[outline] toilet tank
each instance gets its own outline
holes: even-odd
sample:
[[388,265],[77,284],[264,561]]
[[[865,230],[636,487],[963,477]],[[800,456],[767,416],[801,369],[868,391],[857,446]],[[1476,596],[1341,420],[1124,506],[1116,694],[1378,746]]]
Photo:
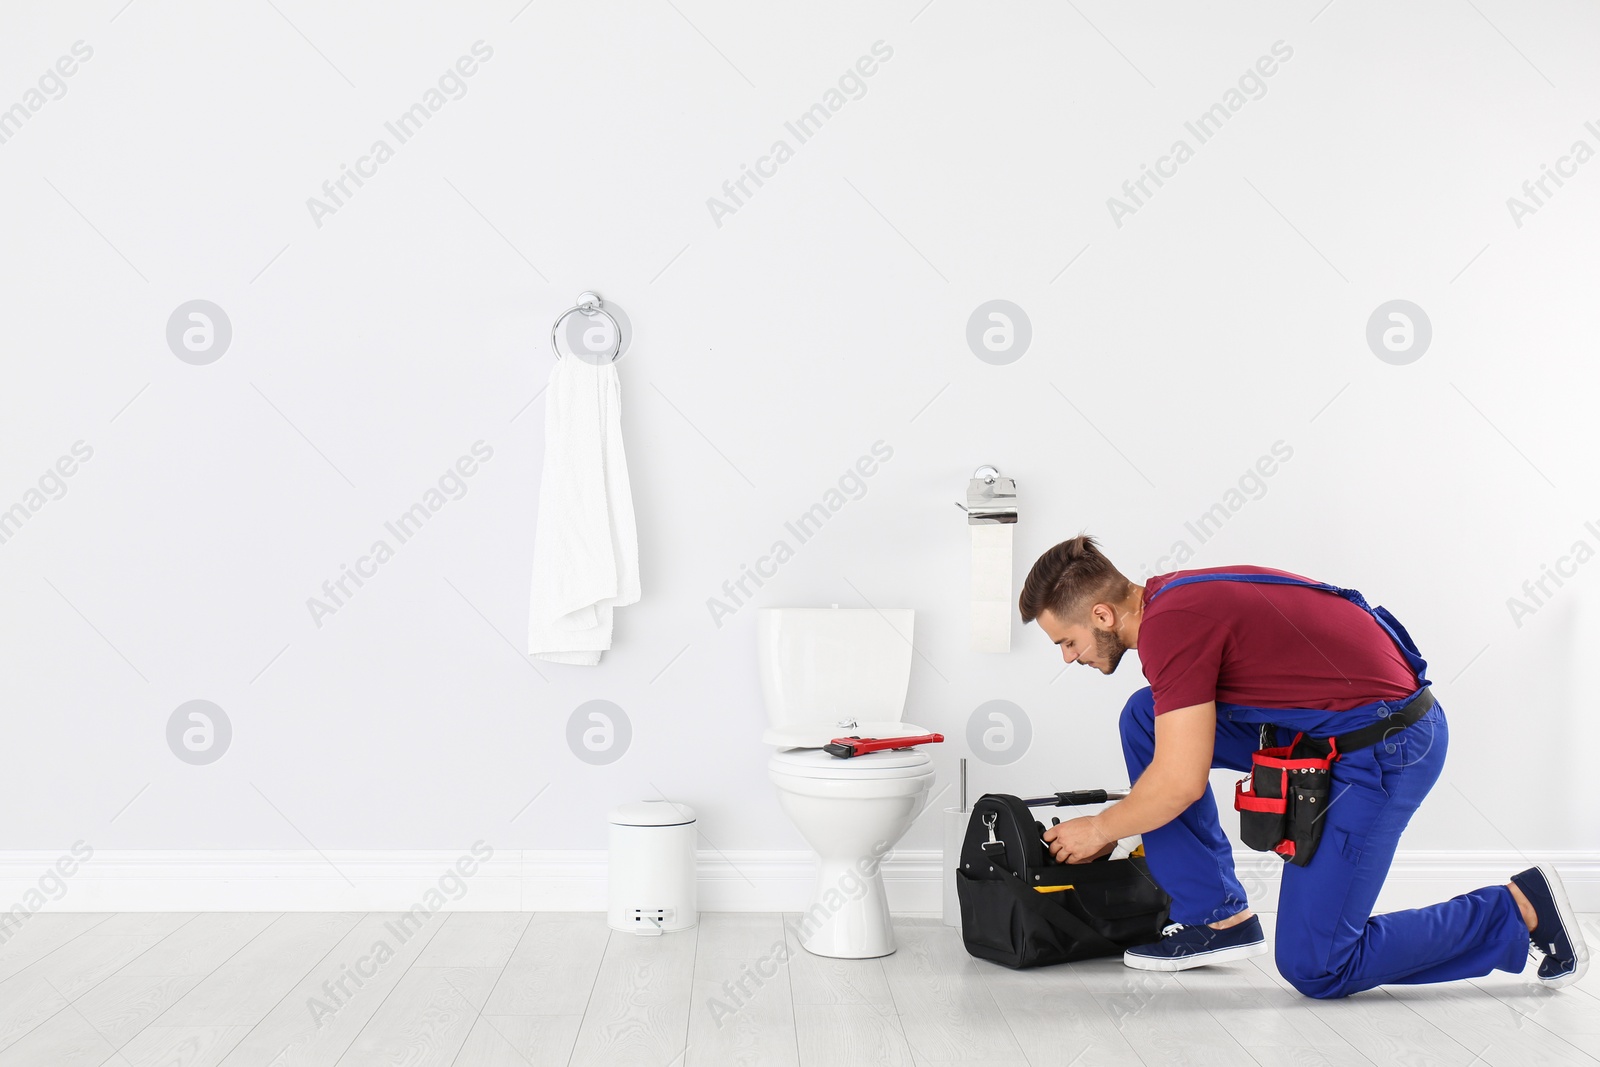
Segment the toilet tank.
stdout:
[[808,725],[833,725],[843,718],[897,723],[903,718],[911,668],[914,609],[769,608],[757,610],[758,659],[764,700],[771,728],[781,730]]

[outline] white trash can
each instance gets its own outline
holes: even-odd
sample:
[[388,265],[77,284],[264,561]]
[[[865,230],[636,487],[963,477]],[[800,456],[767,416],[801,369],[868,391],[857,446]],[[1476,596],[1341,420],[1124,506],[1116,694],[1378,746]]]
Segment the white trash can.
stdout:
[[696,817],[692,807],[672,802],[640,802],[621,805],[609,813],[608,872],[608,925],[613,930],[651,936],[691,928],[698,922],[695,861]]

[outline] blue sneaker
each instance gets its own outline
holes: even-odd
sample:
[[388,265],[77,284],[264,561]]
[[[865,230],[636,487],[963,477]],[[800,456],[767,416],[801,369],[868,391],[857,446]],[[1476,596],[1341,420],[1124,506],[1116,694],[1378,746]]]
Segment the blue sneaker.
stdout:
[[1532,946],[1545,955],[1537,970],[1538,979],[1544,984],[1554,988],[1574,983],[1582,977],[1588,966],[1588,952],[1578,920],[1570,905],[1560,878],[1553,866],[1541,864],[1512,876],[1511,881],[1525,894],[1535,911],[1536,922],[1529,935]]
[[1130,948],[1124,952],[1124,965],[1137,969],[1161,971],[1178,971],[1205,965],[1235,961],[1265,954],[1269,949],[1258,916],[1253,916],[1227,929],[1216,929],[1204,924],[1192,926],[1174,923],[1164,927],[1161,941]]

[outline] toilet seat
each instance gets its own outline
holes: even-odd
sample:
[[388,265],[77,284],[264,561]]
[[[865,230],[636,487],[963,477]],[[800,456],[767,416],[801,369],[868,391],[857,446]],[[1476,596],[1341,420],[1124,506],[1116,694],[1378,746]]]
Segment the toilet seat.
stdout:
[[771,771],[799,778],[852,780],[913,778],[931,773],[931,758],[919,749],[886,750],[849,758],[838,758],[819,748],[796,748],[776,752],[768,763]]
[[867,720],[863,719],[850,726],[820,723],[792,724],[783,728],[769,727],[763,734],[763,743],[782,749],[819,749],[837,737],[851,735],[865,737],[888,738],[917,736],[935,732],[921,726],[901,720]]

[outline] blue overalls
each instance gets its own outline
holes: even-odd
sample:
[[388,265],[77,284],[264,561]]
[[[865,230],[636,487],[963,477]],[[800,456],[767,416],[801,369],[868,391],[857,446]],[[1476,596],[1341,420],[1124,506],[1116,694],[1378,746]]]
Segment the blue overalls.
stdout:
[[[1415,723],[1377,744],[1342,755],[1331,767],[1332,795],[1320,844],[1309,865],[1283,865],[1274,953],[1279,971],[1300,993],[1319,998],[1338,997],[1387,983],[1430,983],[1481,976],[1497,969],[1520,973],[1528,957],[1529,936],[1513,897],[1503,884],[1484,888],[1429,907],[1371,916],[1404,826],[1441,773],[1449,735],[1442,707],[1436,706]],[[1190,926],[1219,921],[1243,910],[1250,903],[1234,871],[1231,845],[1220,826],[1215,798],[1209,789],[1174,820],[1142,835],[1150,872],[1172,897],[1171,920]],[[1408,700],[1374,701],[1346,711],[1257,707],[1218,702],[1213,766],[1249,772],[1262,723],[1320,738],[1343,733],[1380,721]],[[1150,601],[1180,585],[1219,580],[1306,586],[1339,595],[1368,611],[1399,648],[1422,688],[1427,686],[1426,664],[1406,630],[1385,608],[1372,609],[1358,591],[1271,574],[1207,573],[1174,578],[1150,596]],[[1148,686],[1133,694],[1121,714],[1120,730],[1130,781],[1135,781],[1152,760],[1155,746],[1153,692]]]

